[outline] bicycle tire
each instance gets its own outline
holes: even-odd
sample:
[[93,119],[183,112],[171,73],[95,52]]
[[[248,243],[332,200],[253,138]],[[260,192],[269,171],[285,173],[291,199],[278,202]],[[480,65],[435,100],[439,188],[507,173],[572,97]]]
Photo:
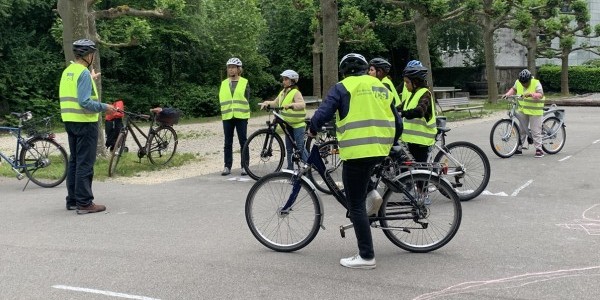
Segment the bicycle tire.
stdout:
[[518,124],[515,123],[513,127],[512,121],[508,119],[503,119],[496,122],[493,126],[490,133],[490,144],[493,151],[496,155],[502,158],[508,158],[512,156],[516,152],[518,145],[520,141],[520,136]]
[[[290,252],[300,250],[309,244],[317,236],[323,216],[317,195],[306,182],[290,173],[284,172],[278,172],[265,175],[253,185],[248,194],[245,205],[245,214],[247,225],[255,238],[266,247],[279,252]],[[279,210],[287,201],[292,192],[295,180],[300,182],[300,190],[294,203],[288,214],[282,214]]]
[[113,177],[117,172],[117,167],[121,157],[122,157],[123,152],[124,152],[127,133],[122,131],[118,136],[113,149],[111,152],[111,156],[109,161],[108,174],[109,177]]
[[[280,171],[284,162],[285,150],[282,138],[277,134],[268,129],[260,129],[252,134],[247,140],[242,149],[242,166],[248,175],[255,180],[258,180],[262,177],[268,174]],[[273,142],[269,141],[271,137],[273,137]]]
[[146,149],[146,154],[149,160],[152,164],[161,166],[169,163],[174,156],[176,152],[178,144],[178,139],[176,131],[171,126],[159,126],[153,133],[149,134]]
[[[460,165],[456,164],[442,151],[438,152],[433,162],[445,164],[448,168],[448,173],[456,172],[460,172],[464,165],[464,175],[450,175],[446,177],[451,182],[461,201],[468,201],[478,196],[484,191],[488,184],[490,179],[491,168],[489,160],[483,150],[474,144],[464,141],[458,141],[446,145],[444,150],[460,163]],[[462,184],[459,188],[458,184]]]
[[[322,144],[319,148],[319,152],[328,172],[330,172],[333,179],[338,185],[343,190],[342,173],[342,167],[341,169],[342,162],[339,156],[338,144],[336,140],[332,140]],[[311,168],[311,172],[306,175],[310,180],[320,192],[327,194],[332,194],[332,192],[318,173],[314,168]]]
[[28,147],[23,147],[19,156],[21,165],[26,175],[31,181],[40,186],[47,188],[54,187],[60,184],[66,179],[68,166],[68,156],[64,148],[55,141],[49,138],[40,137],[36,137],[26,142]]
[[[543,121],[542,128],[542,148],[546,153],[551,154],[555,154],[561,151],[565,144],[566,140],[566,128],[557,117],[549,117]],[[549,137],[549,133],[554,133]],[[556,127],[560,126],[560,128]]]
[[[440,248],[447,244],[456,234],[460,226],[462,215],[461,204],[457,194],[449,184],[438,176],[433,174],[413,174],[399,179],[401,186],[412,187],[422,186],[422,191],[426,191],[415,206],[407,199],[403,193],[395,193],[390,189],[386,190],[383,197],[383,202],[379,211],[380,217],[402,216],[407,218],[402,220],[380,220],[380,224],[386,237],[395,245],[407,251],[419,253],[426,253]],[[427,222],[427,226],[423,226],[415,221]],[[432,201],[426,205],[425,197]],[[390,229],[391,225],[396,229]]]

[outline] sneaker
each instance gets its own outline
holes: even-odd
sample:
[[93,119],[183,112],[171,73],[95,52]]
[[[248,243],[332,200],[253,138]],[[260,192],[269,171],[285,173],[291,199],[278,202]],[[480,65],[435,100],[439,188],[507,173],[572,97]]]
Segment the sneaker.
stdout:
[[101,212],[106,210],[106,207],[103,205],[95,204],[93,203],[87,206],[78,206],[77,209],[77,214],[84,214]]
[[366,201],[366,207],[367,215],[369,216],[376,215],[383,201],[383,200],[381,196],[378,192],[377,190],[373,190],[367,194]]
[[221,175],[224,176],[229,175],[231,173],[230,168],[226,167],[225,167],[222,172]]
[[66,204],[66,209],[69,210],[75,210],[77,209],[77,205]]
[[515,155],[522,155],[522,150],[518,150],[518,148],[515,152]]
[[375,258],[369,260],[363,259],[358,253],[354,256],[340,259],[340,264],[345,267],[356,269],[375,269],[376,267],[376,262]]
[[535,158],[539,158],[544,157],[544,155],[543,151],[538,149],[537,151],[536,149]]

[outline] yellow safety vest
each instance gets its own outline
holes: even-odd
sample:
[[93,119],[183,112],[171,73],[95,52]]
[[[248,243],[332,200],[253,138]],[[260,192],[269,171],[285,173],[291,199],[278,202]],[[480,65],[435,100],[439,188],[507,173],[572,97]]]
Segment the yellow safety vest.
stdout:
[[401,100],[393,83],[388,77],[384,77],[381,81],[382,81],[382,83],[389,85],[389,90],[391,91],[393,98],[394,106],[396,106],[400,105],[401,101]]
[[222,81],[220,88],[219,96],[221,109],[222,120],[228,120],[233,118],[244,119],[250,119],[250,109],[248,101],[246,98],[245,93],[248,81],[247,79],[240,77],[233,94],[231,93],[230,80],[226,79]]
[[[539,100],[535,100],[531,97],[523,98],[518,101],[518,110],[524,114],[529,115],[539,116],[543,115],[543,112],[545,96]],[[518,95],[522,95],[526,92],[531,93],[535,93],[536,88],[539,82],[539,80],[532,78],[528,87],[526,91],[521,83],[518,79],[515,83],[516,88],[516,92]]]
[[400,106],[400,105],[405,103],[409,100],[412,95],[412,92],[409,91],[406,86],[406,84],[404,81],[403,88],[403,89],[401,93],[401,103],[396,105],[396,107]]
[[390,92],[382,83],[379,79],[368,75],[346,77],[340,83],[344,86],[351,96],[348,114],[344,118],[340,120],[339,111],[336,117],[337,135],[341,160],[355,159],[367,157],[376,157],[388,155],[394,141],[395,127],[395,119],[393,113],[390,108],[392,102],[392,98]]
[[[61,78],[59,89],[59,93],[61,116],[63,122],[97,122],[99,118],[99,113],[88,110],[80,106],[77,89],[77,83],[80,76],[87,68],[81,64],[75,63],[71,63],[63,72]],[[98,100],[98,92],[94,81],[92,78],[92,93],[90,98],[93,100]]]
[[[304,109],[300,110],[286,109],[280,113],[283,117],[284,120],[292,126],[292,128],[301,128],[305,126],[306,110]],[[279,107],[284,107],[284,106],[292,103],[295,95],[298,91],[297,89],[291,89],[284,98],[283,96],[284,90],[283,89],[278,96],[279,100]]]
[[435,137],[437,133],[436,122],[436,115],[433,97],[427,88],[420,88],[408,101],[404,101],[404,106],[403,110],[407,110],[415,108],[418,104],[421,98],[426,92],[430,94],[431,102],[431,108],[432,114],[431,118],[428,122],[424,117],[420,118],[408,119],[404,118],[403,123],[403,130],[401,138],[404,142],[428,146],[435,144]]

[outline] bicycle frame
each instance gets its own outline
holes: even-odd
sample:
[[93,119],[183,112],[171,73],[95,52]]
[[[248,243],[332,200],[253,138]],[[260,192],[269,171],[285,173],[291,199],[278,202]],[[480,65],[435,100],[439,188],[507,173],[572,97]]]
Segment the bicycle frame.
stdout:
[[[301,156],[298,152],[298,147],[296,142],[289,130],[288,127],[290,124],[286,122],[280,114],[275,111],[282,108],[269,108],[273,110],[274,120],[272,121],[270,120],[266,121],[266,124],[271,133],[268,139],[265,139],[261,153],[261,157],[267,157],[271,155],[272,144],[274,139],[274,135],[278,134],[276,131],[278,125],[283,131],[284,135],[292,142],[293,152],[292,150],[293,155],[292,160],[294,163],[299,164],[301,160]],[[284,151],[283,156],[285,157],[286,153]]]
[[8,162],[13,170],[15,172],[20,175],[20,177],[24,176],[17,170],[27,167],[27,165],[20,165],[19,160],[20,162],[20,151],[21,147],[25,147],[25,140],[20,133],[22,133],[21,124],[17,127],[10,127],[0,126],[0,131],[7,131],[17,139],[16,147],[15,150],[14,155],[10,156],[5,155],[1,150],[0,153],[0,157],[4,160]]
[[[153,117],[149,128],[148,133],[144,133],[144,132],[135,122],[130,119],[130,115],[132,115],[145,118],[150,116],[144,115],[139,115],[131,113],[126,112],[126,116],[124,119],[124,123],[123,127],[122,132],[130,133],[132,136],[139,149],[138,152],[138,158],[142,158],[146,154],[148,145],[148,136],[154,132],[154,119]],[[136,134],[136,131],[146,140],[142,147],[140,140]]]

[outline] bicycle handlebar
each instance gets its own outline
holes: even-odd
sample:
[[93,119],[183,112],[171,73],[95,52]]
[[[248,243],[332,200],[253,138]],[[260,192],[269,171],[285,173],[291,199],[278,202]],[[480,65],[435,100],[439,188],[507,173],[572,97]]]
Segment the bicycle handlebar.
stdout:
[[115,111],[126,114],[130,116],[135,117],[146,120],[148,120],[152,117],[150,115],[144,114],[140,114],[127,111],[119,109],[118,109]]

